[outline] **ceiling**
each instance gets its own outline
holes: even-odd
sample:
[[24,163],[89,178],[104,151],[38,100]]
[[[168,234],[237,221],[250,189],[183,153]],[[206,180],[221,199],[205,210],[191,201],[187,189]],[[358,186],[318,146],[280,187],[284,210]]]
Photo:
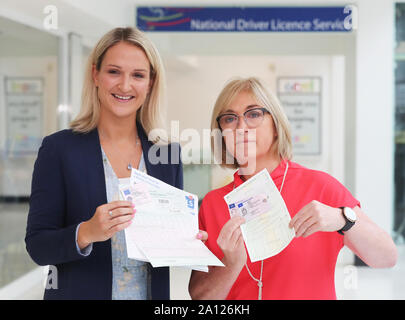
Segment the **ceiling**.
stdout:
[[59,41],[57,36],[39,30],[13,21],[6,18],[0,17],[0,56],[16,56],[57,55],[58,51],[58,45]]

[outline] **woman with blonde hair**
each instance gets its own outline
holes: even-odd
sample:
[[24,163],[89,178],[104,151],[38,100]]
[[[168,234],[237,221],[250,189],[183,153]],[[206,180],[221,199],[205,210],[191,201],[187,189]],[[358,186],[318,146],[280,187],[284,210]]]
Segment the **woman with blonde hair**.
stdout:
[[[129,179],[133,167],[178,188],[183,188],[183,178],[179,144],[168,144],[160,137],[153,133],[162,128],[163,97],[165,84],[163,67],[158,51],[150,40],[136,28],[115,28],[102,37],[91,52],[88,62],[83,89],[81,111],[68,130],[62,130],[44,138],[34,168],[26,237],[27,252],[38,265],[56,265],[57,281],[46,288],[44,299],[169,299],[169,268],[151,268],[150,263],[128,259],[126,251],[124,229],[130,225],[136,211],[131,202],[119,201],[118,184]],[[160,159],[160,153],[167,154],[172,163],[157,163],[153,157]]]
[[[225,267],[210,267],[208,274],[193,270],[190,280],[189,287],[190,296],[194,299],[336,299],[334,276],[337,256],[341,248],[345,245],[371,267],[383,268],[395,265],[397,257],[396,248],[390,236],[367,217],[360,207],[359,203],[341,183],[326,173],[309,169],[291,161],[292,154],[291,137],[288,121],[277,98],[271,94],[257,78],[239,78],[229,81],[218,96],[212,115],[211,130],[220,130],[221,135],[216,135],[213,146],[223,146],[222,152],[217,152],[222,166],[236,168],[233,182],[223,187],[209,192],[203,200],[199,214],[200,228],[208,233],[207,247],[224,263]],[[224,196],[263,169],[267,169],[285,202],[291,217],[290,228],[294,228],[296,236],[288,246],[278,254],[267,259],[253,263],[248,259],[240,226],[245,222],[244,218],[236,215],[231,218],[225,201]],[[235,160],[229,164],[228,158]]]

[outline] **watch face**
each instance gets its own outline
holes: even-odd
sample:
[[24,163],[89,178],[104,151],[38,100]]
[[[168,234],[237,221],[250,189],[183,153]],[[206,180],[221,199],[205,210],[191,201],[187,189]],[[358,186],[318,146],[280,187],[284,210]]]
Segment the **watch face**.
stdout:
[[344,213],[346,217],[349,221],[354,222],[357,220],[357,216],[353,209],[349,208],[350,207],[345,207],[344,209]]

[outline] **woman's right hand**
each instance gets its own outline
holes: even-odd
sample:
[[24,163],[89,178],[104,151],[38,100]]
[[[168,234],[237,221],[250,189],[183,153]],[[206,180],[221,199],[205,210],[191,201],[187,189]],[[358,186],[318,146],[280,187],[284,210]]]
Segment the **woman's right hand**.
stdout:
[[109,239],[117,232],[125,229],[130,225],[136,211],[133,204],[128,201],[115,201],[99,206],[96,210],[92,218],[82,223],[79,228],[77,240],[79,248],[82,249],[94,242],[104,241]]
[[246,262],[247,256],[243,238],[240,227],[241,224],[245,223],[245,219],[239,216],[234,216],[223,226],[221,230],[217,239],[217,243],[224,255],[223,262],[225,266],[230,267],[241,270]]

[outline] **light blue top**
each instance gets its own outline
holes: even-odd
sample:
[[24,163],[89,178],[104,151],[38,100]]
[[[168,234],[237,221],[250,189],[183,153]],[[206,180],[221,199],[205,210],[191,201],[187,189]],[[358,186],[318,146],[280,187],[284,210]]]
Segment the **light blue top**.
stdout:
[[[125,230],[113,234],[115,235],[111,238],[113,275],[112,284],[112,300],[142,300],[151,299],[151,279],[150,264],[145,262],[134,260],[127,257],[125,238]],[[105,154],[102,148],[103,161],[106,185],[107,201],[111,202],[119,199],[119,184],[128,182],[128,179],[118,179]],[[79,253],[86,256],[90,254],[92,250],[92,243],[89,246],[81,250],[77,247]],[[142,154],[138,170],[146,172],[144,159]],[[76,231],[76,246],[77,244],[77,232],[79,225]]]

